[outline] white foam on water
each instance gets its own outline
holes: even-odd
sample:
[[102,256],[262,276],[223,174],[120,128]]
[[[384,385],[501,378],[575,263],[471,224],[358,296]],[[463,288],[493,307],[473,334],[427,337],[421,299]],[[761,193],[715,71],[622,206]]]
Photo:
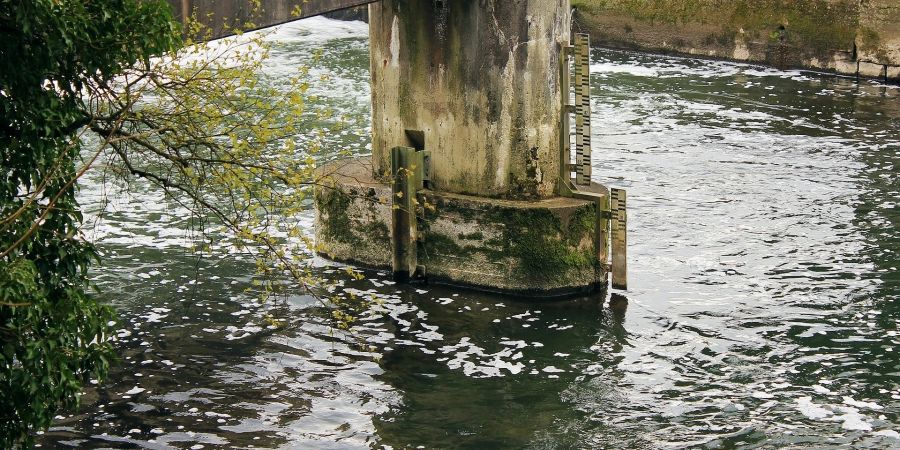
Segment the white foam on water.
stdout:
[[875,410],[879,410],[883,409],[883,407],[874,402],[870,402],[858,401],[848,396],[843,396],[843,403],[854,407],[870,409]]
[[271,28],[266,37],[269,40],[286,43],[297,42],[319,43],[336,39],[351,38],[368,39],[369,25],[361,21],[342,21],[319,16],[308,18],[291,22]]
[[889,437],[898,440],[900,440],[900,433],[894,430],[880,430],[873,433],[875,435]]
[[784,71],[773,68],[757,67],[749,67],[740,71],[741,74],[756,77],[771,77],[790,78],[801,77],[801,72],[796,70],[792,71]]
[[812,397],[801,397],[796,400],[797,407],[801,414],[810,419],[815,420],[819,420],[827,418],[834,414],[830,411],[812,402]]
[[603,63],[590,64],[590,69],[592,73],[604,74],[607,73],[624,73],[636,76],[645,77],[655,77],[659,76],[659,72],[655,69],[633,65],[625,65],[605,62]]
[[834,420],[842,422],[840,427],[843,429],[853,431],[871,431],[873,428],[872,424],[866,420],[866,416],[860,413],[858,409],[850,407],[837,407],[844,414],[835,415]]
[[144,392],[146,389],[135,386],[135,387],[124,393],[124,395],[133,395]]

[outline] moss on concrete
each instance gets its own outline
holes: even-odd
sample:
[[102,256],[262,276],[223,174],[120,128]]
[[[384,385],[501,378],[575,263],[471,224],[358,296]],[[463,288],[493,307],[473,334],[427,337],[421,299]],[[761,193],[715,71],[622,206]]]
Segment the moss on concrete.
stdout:
[[461,233],[457,236],[461,240],[473,240],[480,241],[484,240],[484,235],[481,231],[477,231],[469,234]]
[[653,0],[649,1],[633,0],[571,0],[571,5],[582,13],[595,14],[601,14],[607,12],[625,13],[634,18],[642,21],[672,23],[676,23],[700,16],[702,0]]
[[732,30],[726,30],[718,33],[715,32],[707,34],[703,41],[704,46],[717,46],[725,48],[730,48],[736,45],[737,32]]
[[[586,272],[593,273],[598,267],[593,239],[596,216],[593,205],[586,205],[568,213],[569,217],[561,217],[558,212],[548,208],[531,208],[496,206],[484,209],[475,210],[449,202],[443,202],[435,213],[422,223],[423,249],[429,259],[439,258],[443,255],[465,258],[481,257],[489,263],[500,265],[514,264],[512,273],[515,278],[534,281],[559,283],[569,279],[583,277]],[[428,223],[450,216],[462,218],[473,227],[481,226],[502,230],[500,236],[489,239],[481,232],[461,233],[451,236],[435,231]]]
[[[380,218],[375,210],[376,199],[369,196],[363,197],[353,190],[345,191],[339,189],[323,188],[316,193],[316,206],[319,212],[321,230],[319,230],[320,235],[328,241],[353,245],[363,245],[365,240],[372,242],[390,244],[390,230],[388,224]],[[355,208],[361,212],[366,209],[365,214],[351,213],[354,209],[354,197],[367,204],[367,208]]]
[[[526,202],[502,199],[492,199],[426,191],[419,197],[425,214],[418,221],[419,232],[418,263],[424,265],[430,279],[526,295],[553,296],[589,291],[603,284],[604,272],[596,258],[597,250],[594,243],[596,214],[593,204],[586,201],[562,198]],[[391,206],[379,202],[390,198],[390,186],[374,183],[368,166],[358,163],[344,165],[339,169],[346,178],[337,177],[337,189],[322,188],[316,192],[317,220],[316,237],[326,255],[337,260],[389,269],[391,264],[390,226]]]
[[861,27],[858,39],[860,51],[865,53],[866,58],[878,63],[893,65],[900,63],[900,61],[892,61],[888,50],[884,44],[880,33],[874,29],[866,26]]
[[[581,241],[586,233],[590,236],[593,228],[585,229],[583,220],[571,220],[567,226],[563,224],[559,216],[546,209],[519,210],[512,214],[505,212],[506,224],[504,240],[506,245],[505,252],[519,261],[519,268],[524,276],[537,279],[558,279],[570,276],[572,271],[578,271],[595,268],[598,261],[592,256],[593,245],[586,249],[582,248]],[[593,206],[585,206],[581,210],[590,209],[593,216]]]
[[356,245],[360,244],[360,238],[353,232],[354,226],[353,222],[347,212],[351,204],[351,197],[349,193],[336,189],[322,188],[317,191],[316,196],[316,206],[321,218],[321,230],[318,232],[327,240],[333,242],[338,242]]
[[390,242],[390,230],[387,223],[379,219],[373,218],[362,225],[361,230],[372,242]]

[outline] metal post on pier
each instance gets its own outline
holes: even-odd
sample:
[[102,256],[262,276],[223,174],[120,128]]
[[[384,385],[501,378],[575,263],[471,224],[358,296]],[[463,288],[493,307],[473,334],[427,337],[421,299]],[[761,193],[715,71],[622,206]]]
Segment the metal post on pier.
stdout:
[[409,147],[394,147],[392,151],[392,173],[393,177],[392,202],[392,247],[393,261],[392,266],[394,278],[399,281],[405,281],[415,274],[417,263],[417,237],[418,233],[416,215],[416,175],[413,168],[416,149]]
[[417,218],[420,207],[419,194],[430,180],[430,151],[408,147],[393,147],[391,160],[393,178],[392,191],[392,266],[394,278],[400,282],[424,277],[425,267],[418,264],[418,244],[421,242]]

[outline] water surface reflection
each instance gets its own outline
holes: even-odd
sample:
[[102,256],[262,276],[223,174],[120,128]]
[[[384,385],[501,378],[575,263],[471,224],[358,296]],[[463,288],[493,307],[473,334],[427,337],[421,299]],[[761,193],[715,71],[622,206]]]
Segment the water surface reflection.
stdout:
[[[353,336],[329,328],[329,313],[310,298],[299,296],[261,306],[246,289],[253,263],[220,247],[216,257],[198,260],[186,253],[184,213],[138,185],[114,197],[96,232],[107,262],[94,275],[127,324],[118,342],[124,359],[107,384],[90,389],[79,414],[61,417],[40,442],[46,446],[178,448],[366,448],[370,447],[521,448],[888,448],[900,445],[900,358],[896,353],[900,256],[898,162],[900,113],[897,87],[730,63],[594,51],[595,177],[630,192],[630,287],[625,308],[621,298],[586,298],[568,302],[538,303],[432,286],[398,286],[383,273],[369,272],[364,280],[352,280],[325,263],[316,272],[336,282],[338,295],[374,295],[382,304],[364,314]],[[369,100],[365,26],[313,19],[280,30],[271,72],[275,79],[322,48],[332,81],[317,91],[349,119],[350,127],[329,137],[332,146],[366,154]],[[81,192],[88,208],[98,208],[107,193],[96,179]],[[290,320],[286,329],[270,329],[263,317],[267,312]]]

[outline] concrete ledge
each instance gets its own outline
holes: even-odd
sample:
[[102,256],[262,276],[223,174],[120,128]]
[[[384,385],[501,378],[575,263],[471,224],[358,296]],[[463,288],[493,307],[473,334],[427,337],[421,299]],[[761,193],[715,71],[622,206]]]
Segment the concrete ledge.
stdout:
[[[428,280],[502,293],[538,297],[556,297],[593,292],[606,287],[607,271],[597,260],[594,236],[596,218],[595,205],[591,202],[560,197],[533,201],[515,201],[436,192],[425,190],[420,196],[421,209],[418,223],[421,240],[418,247],[419,263],[425,266]],[[316,243],[319,253],[331,259],[381,269],[391,269],[391,188],[373,179],[371,164],[368,159],[334,162],[321,168],[320,173],[326,181],[316,190]],[[595,192],[607,193],[605,187],[594,185]]]

